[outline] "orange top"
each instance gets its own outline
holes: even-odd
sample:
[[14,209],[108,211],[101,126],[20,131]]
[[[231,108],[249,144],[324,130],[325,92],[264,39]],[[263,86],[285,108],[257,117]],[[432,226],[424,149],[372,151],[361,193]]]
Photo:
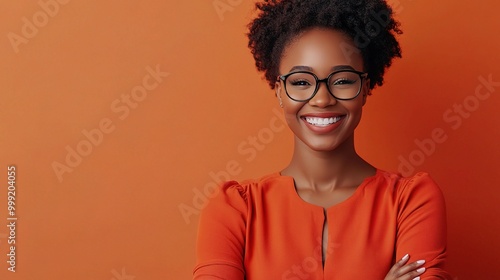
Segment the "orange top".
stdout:
[[[194,270],[194,279],[260,280],[269,279],[337,279],[344,280],[367,279],[384,279],[393,264],[407,253],[411,255],[409,263],[424,258],[426,270],[420,279],[453,279],[443,269],[446,253],[446,217],[444,200],[441,191],[427,173],[420,173],[408,178],[378,170],[375,175],[365,179],[350,198],[325,210],[321,207],[306,202],[299,197],[295,190],[293,178],[275,173],[257,180],[240,183],[233,181],[227,182],[222,186],[219,194],[213,198],[201,214],[199,227],[197,251],[197,264]],[[328,222],[328,243],[325,263],[322,265],[322,237],[325,218]]]

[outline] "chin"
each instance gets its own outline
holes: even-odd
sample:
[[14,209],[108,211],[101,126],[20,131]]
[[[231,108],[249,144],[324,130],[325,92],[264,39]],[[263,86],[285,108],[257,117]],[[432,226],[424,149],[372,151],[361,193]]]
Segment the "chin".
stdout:
[[335,141],[313,141],[315,142],[309,141],[302,141],[305,146],[312,150],[316,152],[331,152],[339,149],[342,145],[342,143],[338,143],[338,142],[334,140]]

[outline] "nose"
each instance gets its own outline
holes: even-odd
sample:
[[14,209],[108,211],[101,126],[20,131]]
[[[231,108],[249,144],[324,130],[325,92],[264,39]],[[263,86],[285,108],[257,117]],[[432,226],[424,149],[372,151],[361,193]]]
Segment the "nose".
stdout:
[[320,81],[319,83],[318,90],[312,99],[309,100],[309,104],[313,106],[320,107],[322,108],[334,105],[338,102],[337,101],[330,93],[327,87],[327,82],[325,81]]

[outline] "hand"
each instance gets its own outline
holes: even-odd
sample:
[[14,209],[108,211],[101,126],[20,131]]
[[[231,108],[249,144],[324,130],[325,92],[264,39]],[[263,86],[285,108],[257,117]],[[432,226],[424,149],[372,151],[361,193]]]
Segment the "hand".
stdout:
[[425,267],[421,267],[425,262],[424,260],[420,260],[409,264],[405,264],[409,261],[409,256],[407,253],[401,260],[394,264],[394,265],[391,269],[387,275],[384,280],[420,280],[420,275],[425,272]]

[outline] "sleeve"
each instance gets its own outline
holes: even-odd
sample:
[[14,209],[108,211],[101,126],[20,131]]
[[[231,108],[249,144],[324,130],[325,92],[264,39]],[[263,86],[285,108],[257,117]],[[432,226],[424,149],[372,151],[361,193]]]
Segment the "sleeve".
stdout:
[[446,279],[452,279],[451,275],[445,271],[445,266],[447,239],[446,209],[443,194],[437,185],[430,177],[427,173],[419,173],[410,178],[402,180],[398,194],[398,227],[396,239],[396,256],[401,257],[407,253],[410,254],[410,263],[422,259],[427,262],[423,266],[427,269],[421,277],[422,280]]
[[245,276],[243,260],[244,256],[247,213],[247,208],[246,189],[234,181],[224,183],[221,187],[220,191],[207,205],[202,211],[200,218],[198,230],[197,249],[197,263],[194,269],[194,280],[210,280],[214,279],[235,280],[243,280]]

